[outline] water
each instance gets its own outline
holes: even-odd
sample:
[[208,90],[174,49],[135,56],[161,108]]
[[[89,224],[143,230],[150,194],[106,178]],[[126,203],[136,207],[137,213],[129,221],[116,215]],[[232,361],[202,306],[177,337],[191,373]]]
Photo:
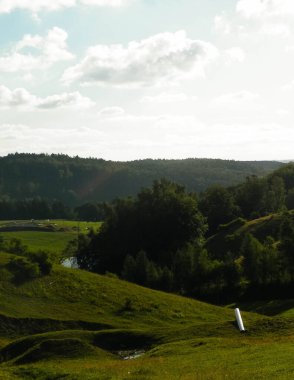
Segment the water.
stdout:
[[67,268],[72,268],[77,269],[78,267],[77,261],[75,257],[69,257],[71,258],[67,258],[62,261],[61,264],[62,265]]
[[144,355],[145,353],[145,351],[143,350],[126,350],[122,351],[118,351],[117,354],[124,360],[130,360],[138,358]]

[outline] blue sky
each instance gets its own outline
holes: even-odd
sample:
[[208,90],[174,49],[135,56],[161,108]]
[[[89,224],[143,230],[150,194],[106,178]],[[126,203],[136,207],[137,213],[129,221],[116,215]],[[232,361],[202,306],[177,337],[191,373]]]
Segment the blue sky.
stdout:
[[205,157],[244,160],[293,159],[294,31],[294,1],[288,0],[50,0],[0,0],[0,155],[16,152],[41,152],[98,157],[115,160],[129,160],[147,158],[172,158]]

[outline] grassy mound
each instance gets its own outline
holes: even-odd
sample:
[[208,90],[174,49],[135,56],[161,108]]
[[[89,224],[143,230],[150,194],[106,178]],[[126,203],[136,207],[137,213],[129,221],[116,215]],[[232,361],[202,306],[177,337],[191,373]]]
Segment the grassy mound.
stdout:
[[[264,241],[267,236],[272,236],[275,240],[279,240],[279,234],[282,217],[282,214],[273,214],[250,221],[246,221],[240,218],[225,225],[221,225],[219,231],[208,239],[206,245],[208,250],[217,257],[220,252],[238,251],[240,244],[240,238],[246,233],[250,233],[260,241]],[[291,213],[294,219],[294,209]]]
[[62,331],[33,335],[14,341],[0,350],[0,362],[14,361],[14,363],[21,364],[46,359],[51,359],[57,357],[69,358],[72,357],[82,357],[90,355],[95,355],[103,353],[103,355],[114,356],[109,352],[117,352],[121,350],[138,350],[150,348],[153,344],[158,344],[160,340],[156,335],[149,332],[138,330],[118,330],[94,332],[95,331],[86,331],[72,330],[70,331]]
[[94,356],[97,352],[95,348],[81,340],[77,339],[70,338],[66,339],[56,339],[46,340],[39,344],[31,348],[22,355],[15,360],[15,364],[24,364],[38,361],[43,360],[50,360],[60,358],[84,358],[88,356]]

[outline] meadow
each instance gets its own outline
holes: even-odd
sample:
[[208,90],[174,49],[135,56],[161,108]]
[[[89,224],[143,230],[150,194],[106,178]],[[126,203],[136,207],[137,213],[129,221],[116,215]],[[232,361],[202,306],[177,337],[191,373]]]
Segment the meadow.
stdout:
[[[118,279],[111,275],[103,276],[76,269],[68,269],[56,264],[51,274],[16,285],[7,267],[12,255],[2,252],[0,256],[0,297],[1,301],[0,322],[0,378],[4,380],[17,379],[84,379],[210,379],[293,379],[294,333],[293,303],[273,301],[267,307],[269,316],[246,310],[242,313],[247,333],[241,335],[235,324],[233,307],[220,307],[175,295],[148,289]],[[144,350],[144,355],[132,360],[123,360],[121,352],[134,352]],[[252,309],[257,309],[257,305],[252,305]]]
[[[65,220],[36,220],[32,221],[24,220],[20,220],[16,221],[0,221],[0,234],[6,241],[12,238],[21,239],[22,243],[26,245],[30,251],[45,250],[49,252],[60,254],[65,248],[69,242],[77,237],[78,233],[88,233],[90,229],[94,229],[96,231],[100,228],[101,224],[100,222],[71,221]],[[36,228],[33,231],[25,230],[31,227]],[[44,231],[47,227],[48,231]],[[9,231],[6,229],[12,229]]]
[[[104,276],[77,269],[70,269],[54,263],[52,273],[20,283],[15,283],[8,264],[15,256],[6,252],[0,252],[0,380],[49,380],[66,379],[70,380],[119,379],[145,380],[150,379],[214,380],[233,379],[292,379],[294,374],[294,300],[272,300],[230,305],[221,307],[176,295],[148,289],[119,279],[112,273]],[[4,239],[20,238],[32,252],[39,249],[61,253],[66,244],[80,233],[87,233],[90,228],[98,229],[102,224],[59,220],[44,221],[0,221],[0,228],[12,226],[19,230],[0,232]],[[234,307],[240,307],[247,332],[242,335],[235,324]],[[23,232],[19,226],[29,227],[33,225],[37,230]],[[133,355],[138,357],[125,361],[125,357]]]

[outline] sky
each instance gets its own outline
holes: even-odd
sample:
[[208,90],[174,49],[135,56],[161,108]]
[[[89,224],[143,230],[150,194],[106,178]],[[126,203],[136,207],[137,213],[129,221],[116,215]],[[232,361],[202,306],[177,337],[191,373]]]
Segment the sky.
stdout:
[[92,157],[121,161],[149,158],[175,159],[192,157],[243,160],[293,160],[294,125],[294,0],[44,0],[0,0],[0,156],[18,152],[43,153],[63,153],[71,156]]

